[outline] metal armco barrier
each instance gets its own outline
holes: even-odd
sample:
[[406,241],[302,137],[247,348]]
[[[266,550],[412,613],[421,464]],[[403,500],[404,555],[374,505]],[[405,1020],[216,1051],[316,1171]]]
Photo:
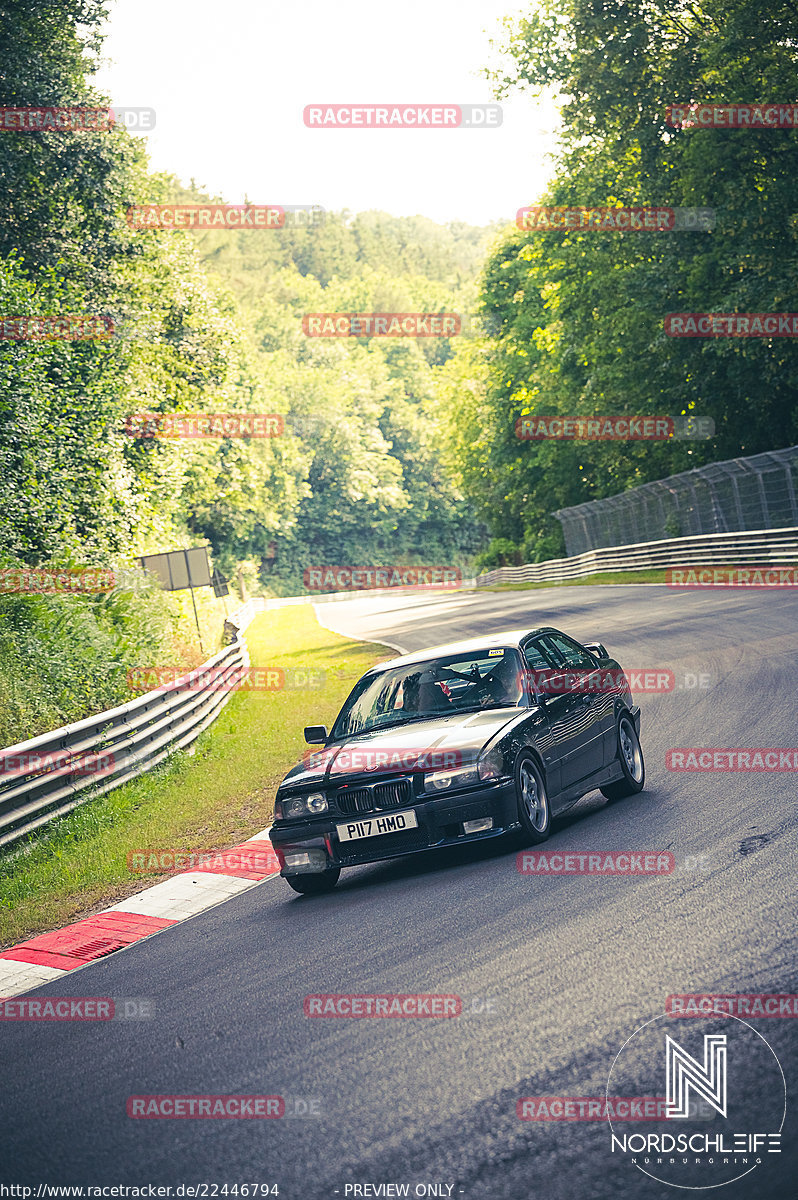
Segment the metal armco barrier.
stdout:
[[49,821],[153,768],[176,750],[188,747],[221,713],[250,662],[246,642],[236,633],[232,643],[191,673],[116,708],[0,751],[0,847],[20,838]]
[[479,576],[474,583],[478,588],[499,583],[546,582],[583,578],[592,574],[709,564],[738,564],[755,563],[778,565],[798,562],[798,527],[754,531],[703,535],[597,549],[572,557],[513,567],[498,568]]

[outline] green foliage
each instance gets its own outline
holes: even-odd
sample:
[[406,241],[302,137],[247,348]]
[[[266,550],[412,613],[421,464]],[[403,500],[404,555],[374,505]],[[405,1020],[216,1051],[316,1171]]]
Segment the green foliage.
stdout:
[[[128,565],[137,554],[205,543],[226,575],[256,572],[272,592],[301,590],[303,568],[314,563],[464,562],[483,538],[469,507],[444,470],[433,402],[436,377],[453,353],[449,342],[310,342],[301,331],[301,315],[314,310],[464,311],[482,254],[485,230],[375,213],[329,214],[321,228],[211,234],[132,230],[125,217],[130,205],[209,198],[169,177],[150,174],[142,144],[117,126],[108,132],[3,132],[0,136],[0,317],[103,316],[114,322],[115,336],[100,341],[0,340],[0,566]],[[0,741],[14,741],[129,698],[125,675],[130,666],[179,665],[188,655],[185,604],[176,598],[115,594],[112,599],[50,596],[0,597]],[[109,102],[93,85],[107,8],[94,0],[55,0],[43,8],[29,0],[0,0],[0,105],[103,107]],[[289,417],[287,436],[268,440],[175,440],[131,438],[125,417],[137,413],[278,412]]]
[[[746,0],[598,5],[591,0],[543,1],[529,17],[507,22],[509,71],[493,75],[499,97],[518,87],[553,88],[561,97],[564,128],[556,175],[540,203],[557,205],[713,207],[718,214],[714,232],[507,232],[489,257],[483,277],[482,303],[498,336],[485,350],[483,399],[470,403],[451,455],[458,478],[498,537],[509,538],[532,560],[562,552],[553,510],[611,494],[703,463],[793,444],[798,438],[798,349],[790,339],[744,338],[673,339],[664,334],[663,319],[668,312],[793,312],[798,291],[797,218],[794,182],[798,169],[798,131],[786,129],[673,129],[665,121],[668,104],[792,101],[796,74],[796,10],[791,3],[773,0],[753,11]],[[626,443],[570,442],[519,443],[513,432],[517,417],[530,414],[698,414],[713,417],[717,435],[707,442]],[[450,370],[449,390],[473,375],[474,349],[461,346]]]
[[[280,595],[302,590],[302,570],[312,564],[465,563],[484,539],[483,529],[447,472],[435,401],[436,379],[453,353],[450,339],[405,340],[372,338],[312,339],[302,331],[302,316],[318,312],[470,312],[477,268],[487,233],[458,223],[443,227],[423,218],[395,218],[383,213],[328,214],[318,227],[285,229],[262,234],[209,232],[195,235],[205,265],[234,293],[249,347],[248,361],[266,411],[286,413],[289,435],[261,449],[262,462],[275,462],[272,477],[259,488],[237,464],[218,472],[205,502],[192,504],[189,527],[209,541],[220,562],[248,556],[261,562],[263,583]],[[213,198],[175,188],[172,197],[196,202]],[[289,516],[275,507],[282,479]],[[246,449],[245,458],[251,466],[255,455]]]
[[179,635],[179,625],[166,597],[155,587],[132,592],[119,589],[98,595],[0,595],[0,745],[6,746],[132,700],[127,674],[131,667],[174,661],[174,638]]

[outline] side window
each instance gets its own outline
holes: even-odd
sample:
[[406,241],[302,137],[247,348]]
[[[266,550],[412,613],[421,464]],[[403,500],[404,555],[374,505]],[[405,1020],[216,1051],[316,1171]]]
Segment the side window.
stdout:
[[549,650],[557,664],[568,669],[591,669],[595,667],[595,662],[588,652],[577,643],[564,635],[554,634],[546,634],[540,639],[545,649]]
[[526,659],[531,670],[550,670],[553,664],[558,662],[556,658],[551,661],[547,659],[538,643],[534,641],[526,644],[523,649]]

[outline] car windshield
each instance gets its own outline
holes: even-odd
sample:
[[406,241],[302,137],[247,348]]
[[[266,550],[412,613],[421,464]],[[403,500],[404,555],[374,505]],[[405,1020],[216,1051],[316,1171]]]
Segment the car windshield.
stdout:
[[525,704],[521,661],[517,649],[497,647],[466,654],[446,655],[424,662],[410,664],[367,676],[359,681],[339,714],[332,731],[333,740],[412,721],[489,708],[516,707]]

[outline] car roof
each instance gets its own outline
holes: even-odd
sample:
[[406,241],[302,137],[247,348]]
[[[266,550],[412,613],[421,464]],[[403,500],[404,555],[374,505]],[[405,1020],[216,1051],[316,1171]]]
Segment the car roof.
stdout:
[[465,640],[437,645],[376,664],[369,673],[377,673],[385,670],[452,654],[477,652],[494,648],[519,648],[522,642],[531,637],[543,633],[560,631],[549,626],[509,630]]

